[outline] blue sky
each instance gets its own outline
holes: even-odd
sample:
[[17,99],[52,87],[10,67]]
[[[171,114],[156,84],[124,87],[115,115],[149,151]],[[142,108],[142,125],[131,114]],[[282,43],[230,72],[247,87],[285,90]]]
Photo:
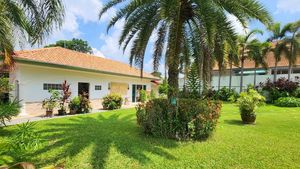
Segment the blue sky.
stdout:
[[[46,44],[52,43],[58,40],[65,39],[80,38],[88,41],[94,50],[94,54],[100,56],[123,62],[128,64],[128,51],[123,52],[118,45],[118,39],[122,29],[123,21],[116,24],[114,28],[110,30],[108,34],[106,32],[106,27],[110,18],[116,11],[116,9],[112,9],[105,14],[101,20],[98,19],[98,12],[105,2],[104,0],[63,0],[66,7],[66,15],[65,22],[61,30],[54,32],[45,43]],[[276,22],[280,22],[284,24],[300,19],[300,0],[260,0],[270,12]],[[152,72],[151,56],[152,52],[151,44],[156,39],[152,36],[151,41],[146,53],[145,66],[145,71]],[[248,24],[250,29],[258,28],[260,29],[265,30],[264,26],[254,20]],[[238,33],[244,33],[243,29],[235,19],[231,17],[232,22]],[[264,40],[270,35],[266,30],[263,36],[258,36],[257,38]],[[159,71],[163,71],[163,66],[161,66]]]

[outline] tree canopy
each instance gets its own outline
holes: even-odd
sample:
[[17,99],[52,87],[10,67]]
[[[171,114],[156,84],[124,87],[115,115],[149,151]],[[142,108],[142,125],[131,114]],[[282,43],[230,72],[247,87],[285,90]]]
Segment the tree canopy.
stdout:
[[93,53],[91,46],[88,43],[88,42],[81,39],[78,39],[74,38],[70,40],[60,40],[53,44],[52,44],[45,46],[46,48],[49,47],[57,47],[57,46],[65,48],[76,51],[84,53],[89,53],[89,54]]

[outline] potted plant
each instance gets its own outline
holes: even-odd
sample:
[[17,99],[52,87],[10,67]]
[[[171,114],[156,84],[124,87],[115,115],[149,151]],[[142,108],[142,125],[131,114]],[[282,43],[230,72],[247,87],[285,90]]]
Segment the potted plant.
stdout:
[[242,92],[240,95],[239,99],[237,101],[239,108],[242,120],[244,124],[254,124],[256,120],[256,115],[255,111],[258,107],[259,106],[264,104],[265,102],[265,97],[264,97],[257,92],[257,91],[253,89],[249,89],[245,92]]
[[65,105],[71,95],[70,89],[70,85],[66,83],[68,82],[65,80],[62,85],[61,99],[60,102],[59,106],[60,108],[58,111],[58,115],[66,115],[66,107]]
[[88,100],[89,96],[88,93],[85,92],[79,96],[80,102],[79,114],[80,113],[89,113],[92,109],[91,104],[89,98]]
[[78,97],[75,97],[71,100],[69,104],[70,114],[74,114],[79,113],[80,109],[81,105],[80,107],[81,104],[80,97],[76,96]]
[[50,98],[47,98],[43,101],[42,106],[45,110],[46,108],[46,117],[52,117],[53,115],[53,110],[56,106],[57,107],[60,94],[59,92],[54,90],[50,90],[49,93],[51,93],[51,94]]

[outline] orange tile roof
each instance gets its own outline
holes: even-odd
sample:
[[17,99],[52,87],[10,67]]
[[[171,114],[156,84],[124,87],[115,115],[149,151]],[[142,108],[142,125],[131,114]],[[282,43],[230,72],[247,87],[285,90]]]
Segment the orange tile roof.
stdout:
[[[274,55],[271,51],[266,57],[266,59],[265,59],[269,68],[275,67],[275,62]],[[254,68],[254,61],[247,59],[246,59],[244,63],[244,68],[249,69]],[[288,65],[288,60],[283,56],[282,56],[280,61],[278,63],[278,67],[287,67]],[[300,56],[298,56],[295,64],[296,66],[300,66]],[[214,70],[218,70],[218,69],[217,62],[213,69]],[[233,68],[238,68],[237,66],[233,66]],[[227,65],[227,69],[229,69],[229,65]]]
[[[110,74],[118,74],[128,76],[140,77],[140,70],[133,67],[131,67],[127,64],[120,62],[104,58],[71,50],[60,47],[52,47],[50,48],[45,48],[30,50],[26,50],[16,51],[14,56],[17,62],[20,61],[30,61],[40,63],[52,64],[60,66],[72,67],[77,68],[81,68],[87,70],[97,71]],[[148,73],[143,73],[143,77],[146,78],[157,79],[157,78]]]

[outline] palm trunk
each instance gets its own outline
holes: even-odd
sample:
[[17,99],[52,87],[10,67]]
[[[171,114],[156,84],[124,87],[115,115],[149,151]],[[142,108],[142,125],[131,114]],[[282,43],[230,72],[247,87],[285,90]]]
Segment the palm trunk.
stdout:
[[254,88],[256,85],[256,77],[257,73],[256,75],[257,65],[255,65],[254,74]]
[[288,73],[288,78],[289,82],[291,79],[292,69],[292,65],[290,61],[289,60]]
[[230,62],[230,71],[229,84],[229,89],[231,89],[232,85],[232,62]]
[[243,80],[244,66],[244,49],[245,51],[244,46],[242,51],[241,66],[241,70],[240,85],[240,94],[243,90]]
[[219,70],[218,84],[218,90],[220,90],[221,80],[221,70]]
[[274,80],[274,83],[277,79],[278,63],[277,59],[275,62],[274,76],[273,82]]
[[292,38],[290,49],[290,54],[289,63],[288,78],[289,82],[291,79],[292,70],[292,66],[293,62],[292,64],[294,49],[294,45],[293,41],[295,36],[295,33],[293,33]]
[[203,74],[203,93],[208,93],[208,92],[211,88],[211,57],[209,53],[209,51],[205,51],[203,63],[203,72],[202,70]]
[[176,100],[178,95],[179,87],[178,81],[179,71],[179,60],[180,48],[182,41],[183,35],[182,30],[183,32],[183,14],[181,10],[182,10],[182,4],[183,2],[180,3],[181,6],[177,18],[175,18],[173,24],[171,25],[171,29],[169,43],[169,48],[167,61],[168,63],[168,82],[169,86],[168,91],[168,97],[169,101],[174,107],[174,111],[176,111]]

